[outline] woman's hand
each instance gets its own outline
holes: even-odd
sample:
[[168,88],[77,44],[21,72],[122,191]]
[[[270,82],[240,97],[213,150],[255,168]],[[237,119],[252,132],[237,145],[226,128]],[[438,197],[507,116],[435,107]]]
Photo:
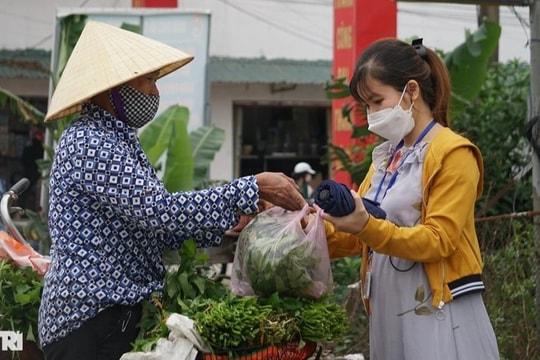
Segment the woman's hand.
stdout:
[[310,207],[310,213],[309,213],[301,219],[301,225],[302,229],[306,229],[307,226],[314,220],[315,220],[316,216],[319,216],[314,208]]
[[[369,214],[365,208],[361,198],[355,191],[351,190],[351,193],[355,201],[355,210],[350,214],[345,216],[339,217],[335,217],[323,212],[323,219],[333,224],[335,230],[354,234],[359,232],[363,230],[369,219]],[[320,209],[317,205],[313,205],[318,209]]]
[[282,173],[272,172],[264,172],[255,175],[255,176],[259,190],[259,198],[277,206],[281,207],[287,210],[295,211],[300,210],[306,205],[306,201],[298,190],[293,179]]

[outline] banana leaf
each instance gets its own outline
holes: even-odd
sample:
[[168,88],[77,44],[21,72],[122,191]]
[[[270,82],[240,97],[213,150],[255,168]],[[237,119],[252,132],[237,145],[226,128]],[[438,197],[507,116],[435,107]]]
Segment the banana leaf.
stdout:
[[219,151],[224,141],[225,135],[224,130],[214,126],[202,126],[191,132],[190,136],[193,160],[194,160],[193,186],[197,187],[207,179],[207,175],[210,164],[213,160],[216,152]]
[[449,72],[452,84],[452,96],[451,119],[459,115],[467,103],[474,100],[478,95],[481,89],[487,74],[490,58],[497,47],[501,32],[501,27],[495,23],[486,21],[473,33],[467,32],[465,42],[461,44],[451,52],[447,54],[444,60]]
[[35,125],[41,124],[45,116],[43,113],[31,104],[9,91],[0,87],[0,108],[7,106],[25,122]]
[[177,105],[173,105],[160,114],[148,125],[142,130],[139,137],[142,146],[151,164],[157,169],[163,169],[163,175],[162,179],[167,190],[171,192],[177,192],[192,189],[193,185],[193,161],[191,145],[187,128],[189,116],[189,110],[185,107]]

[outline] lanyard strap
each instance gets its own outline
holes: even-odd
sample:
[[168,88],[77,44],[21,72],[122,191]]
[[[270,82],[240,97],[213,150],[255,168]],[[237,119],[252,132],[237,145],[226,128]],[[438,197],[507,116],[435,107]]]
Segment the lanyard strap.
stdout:
[[[399,172],[399,168],[404,162],[410,153],[411,152],[407,152],[400,162],[392,176],[384,193],[383,198],[385,197],[387,192],[394,184],[396,180],[397,176]],[[423,130],[415,142],[413,147],[420,143],[429,131],[433,128],[437,121],[432,120]],[[378,201],[379,196],[384,182],[388,173],[385,169],[385,173],[378,186],[374,201]],[[403,147],[404,143],[403,138],[398,144],[391,157],[388,163],[387,168],[392,163],[397,152]]]

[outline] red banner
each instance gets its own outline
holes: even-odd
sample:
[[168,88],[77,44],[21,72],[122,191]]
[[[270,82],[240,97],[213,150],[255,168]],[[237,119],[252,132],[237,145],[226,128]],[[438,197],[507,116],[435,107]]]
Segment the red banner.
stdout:
[[[397,32],[397,6],[394,0],[334,0],[334,38],[333,61],[333,78],[346,78],[348,83],[357,59],[364,49],[375,40],[385,37],[395,37]],[[332,144],[343,148],[350,152],[353,145],[358,144],[351,138],[352,132],[352,125],[342,115],[342,109],[344,105],[352,101],[352,97],[345,99],[337,99],[332,101]],[[332,173],[333,179],[351,186],[352,182],[349,173],[344,170],[334,169]],[[353,119],[361,123],[365,119]],[[357,158],[354,154],[350,153],[351,158]]]
[[132,0],[132,7],[135,8],[177,8],[178,6],[178,0]]

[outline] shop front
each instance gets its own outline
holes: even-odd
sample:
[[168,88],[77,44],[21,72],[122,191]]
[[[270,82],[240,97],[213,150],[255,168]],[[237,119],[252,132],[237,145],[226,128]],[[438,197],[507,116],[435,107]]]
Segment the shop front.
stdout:
[[319,179],[331,176],[329,164],[325,162],[326,144],[331,141],[331,101],[325,97],[324,84],[331,79],[331,61],[288,60],[282,59],[254,59],[220,58],[212,57],[209,62],[210,102],[211,109],[209,122],[225,130],[225,142],[211,165],[210,174],[211,179],[228,179],[264,171],[275,171],[291,174],[296,163],[302,161],[308,162],[317,172]]

